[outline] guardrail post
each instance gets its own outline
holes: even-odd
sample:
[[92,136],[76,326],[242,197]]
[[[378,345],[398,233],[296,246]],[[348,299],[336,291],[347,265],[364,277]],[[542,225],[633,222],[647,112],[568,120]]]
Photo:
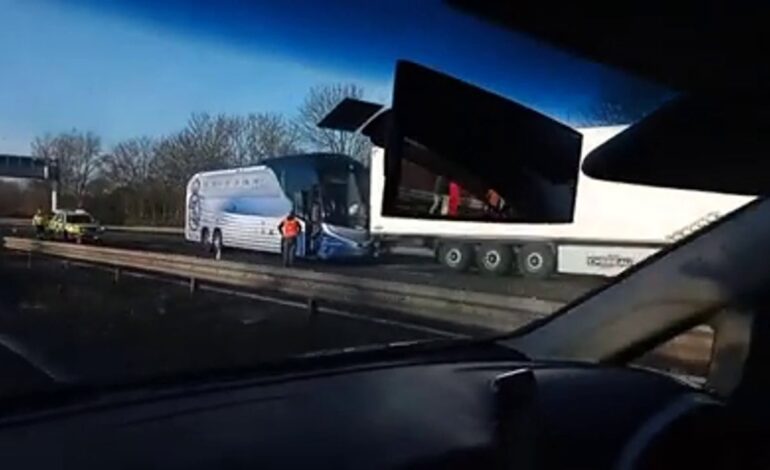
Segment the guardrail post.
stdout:
[[118,283],[120,281],[121,273],[121,269],[120,267],[116,267],[114,271],[114,276],[113,281],[114,283]]
[[27,262],[27,268],[30,269],[32,268],[32,255],[33,257],[32,251],[28,251]]
[[198,287],[198,282],[196,278],[190,276],[189,289],[190,294],[194,294]]

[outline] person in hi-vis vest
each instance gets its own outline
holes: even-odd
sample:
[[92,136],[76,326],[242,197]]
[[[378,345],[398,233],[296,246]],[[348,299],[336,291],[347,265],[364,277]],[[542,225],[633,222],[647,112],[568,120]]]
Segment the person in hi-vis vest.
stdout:
[[282,257],[284,266],[293,266],[295,254],[296,249],[297,239],[302,230],[302,228],[298,218],[295,215],[293,210],[278,224],[278,229],[282,237],[281,248]]
[[32,223],[35,229],[35,233],[37,238],[43,238],[45,234],[45,223],[46,221],[41,209],[37,209],[32,219]]

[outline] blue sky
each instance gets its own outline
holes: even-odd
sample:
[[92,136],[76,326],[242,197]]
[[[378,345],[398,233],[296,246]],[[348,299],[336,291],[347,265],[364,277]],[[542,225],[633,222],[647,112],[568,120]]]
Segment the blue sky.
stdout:
[[415,60],[501,93],[565,121],[584,112],[609,93],[615,95],[651,96],[652,105],[661,91],[602,67],[572,57],[531,40],[480,22],[446,7],[439,0],[337,1],[285,0],[281,2],[222,0],[215,2],[167,0],[0,0],[0,71],[0,152],[28,153],[30,140],[36,135],[75,128],[97,132],[107,145],[134,135],[162,135],[181,128],[191,112],[234,113],[269,111],[293,114],[310,86],[341,81],[361,84],[371,100],[389,101],[393,66],[398,57]]

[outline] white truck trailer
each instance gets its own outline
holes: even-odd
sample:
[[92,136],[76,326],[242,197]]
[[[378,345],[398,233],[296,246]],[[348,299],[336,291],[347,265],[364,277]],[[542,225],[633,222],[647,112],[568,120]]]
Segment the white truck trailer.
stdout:
[[[595,180],[581,173],[578,178],[574,215],[572,223],[546,224],[498,223],[394,217],[382,215],[385,180],[383,148],[375,147],[372,153],[370,171],[370,235],[384,240],[415,241],[433,249],[437,260],[452,270],[465,271],[475,264],[482,273],[500,275],[515,271],[530,277],[545,277],[557,272],[562,273],[613,276],[654,253],[661,248],[693,232],[751,201],[752,197],[684,190],[670,189]],[[583,141],[581,159],[606,140],[623,130],[623,126],[582,129]]]

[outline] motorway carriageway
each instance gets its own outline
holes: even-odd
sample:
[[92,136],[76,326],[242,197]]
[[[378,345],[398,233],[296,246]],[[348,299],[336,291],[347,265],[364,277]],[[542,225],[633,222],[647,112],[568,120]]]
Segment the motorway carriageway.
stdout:
[[467,332],[434,328],[389,317],[369,317],[324,309],[312,315],[306,305],[285,300],[260,298],[202,289],[191,295],[187,284],[138,275],[125,275],[116,283],[111,273],[91,266],[65,262],[52,258],[36,258],[30,268],[26,254],[0,250],[0,369],[20,371],[14,380],[0,383],[0,397],[26,393],[41,386],[36,380],[25,380],[21,365],[26,361],[56,380],[65,383],[120,383],[199,371],[245,368],[291,356],[365,346],[464,336]]
[[[477,272],[457,273],[447,270],[429,258],[412,256],[388,255],[378,259],[345,264],[315,261],[298,260],[297,267],[320,272],[329,272],[366,278],[389,280],[410,283],[446,287],[456,289],[517,296],[564,302],[570,301],[591,290],[604,284],[606,280],[596,277],[558,276],[545,280],[528,279],[517,276],[491,277],[481,275]],[[204,251],[200,245],[185,240],[179,234],[168,234],[109,231],[104,234],[102,246],[156,252],[161,252],[206,257],[213,257]],[[228,260],[280,267],[280,259],[278,255],[252,252],[225,248],[222,258]],[[16,236],[33,236],[31,227],[12,228],[3,227],[1,233]]]

